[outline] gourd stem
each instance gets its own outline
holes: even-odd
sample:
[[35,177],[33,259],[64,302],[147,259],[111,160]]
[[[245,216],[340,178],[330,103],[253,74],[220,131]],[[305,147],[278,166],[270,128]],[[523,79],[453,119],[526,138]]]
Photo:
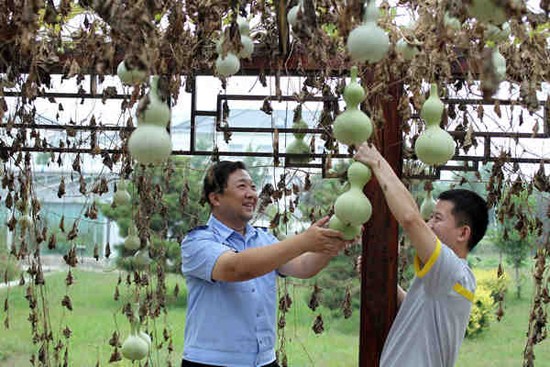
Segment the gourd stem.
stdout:
[[350,69],[350,74],[351,82],[354,83],[356,82],[358,73],[358,69],[356,65],[352,66],[351,71]]
[[365,5],[364,12],[363,20],[366,24],[366,22],[370,22],[375,23],[377,20],[379,15],[379,11],[376,5],[376,1],[374,0],[367,0]]
[[438,93],[438,88],[436,83],[432,83],[431,85],[430,92],[430,96],[433,96],[439,98]]

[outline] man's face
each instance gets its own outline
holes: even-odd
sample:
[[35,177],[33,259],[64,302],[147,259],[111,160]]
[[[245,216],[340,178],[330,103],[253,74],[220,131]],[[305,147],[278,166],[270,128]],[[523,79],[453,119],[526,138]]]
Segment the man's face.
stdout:
[[454,205],[451,201],[438,200],[436,206],[428,223],[429,226],[440,240],[443,243],[452,248],[458,245],[468,244],[467,243],[469,236],[469,227],[459,224],[452,212]]
[[246,170],[239,169],[230,174],[227,181],[227,186],[222,194],[211,194],[211,202],[213,205],[213,211],[217,218],[230,227],[239,228],[247,223],[253,216],[258,198],[256,187],[249,174]]

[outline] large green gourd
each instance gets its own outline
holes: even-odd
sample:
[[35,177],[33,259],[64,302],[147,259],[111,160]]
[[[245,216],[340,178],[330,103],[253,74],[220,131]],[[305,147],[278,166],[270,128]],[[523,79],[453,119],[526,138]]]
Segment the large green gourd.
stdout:
[[347,48],[352,60],[358,62],[363,62],[367,61],[373,63],[380,61],[388,52],[390,45],[389,37],[385,31],[377,25],[377,21],[379,14],[379,9],[377,8],[375,0],[369,0],[364,13],[364,23],[352,30],[349,35],[347,41]]
[[359,162],[353,162],[348,169],[348,180],[350,184],[350,189],[337,198],[334,205],[334,211],[337,218],[346,226],[354,226],[361,225],[369,220],[372,214],[372,207],[370,202],[363,192],[363,187],[371,179],[371,172],[369,167]]
[[346,103],[346,110],[336,117],[333,128],[334,136],[340,143],[348,145],[359,145],[369,139],[373,131],[371,120],[364,112],[359,109],[359,105],[365,98],[365,91],[357,81],[357,74],[358,70],[356,66],[351,67],[351,82],[345,87],[343,95]]
[[444,130],[439,126],[443,112],[444,106],[438,95],[437,85],[434,82],[431,86],[430,97],[424,103],[421,110],[421,116],[426,123],[426,129],[417,139],[415,143],[415,152],[418,158],[427,165],[443,165],[454,156],[455,148],[455,143],[451,135]]
[[334,214],[330,219],[328,225],[330,229],[336,230],[342,233],[345,240],[351,240],[357,237],[361,234],[362,225],[346,225]]

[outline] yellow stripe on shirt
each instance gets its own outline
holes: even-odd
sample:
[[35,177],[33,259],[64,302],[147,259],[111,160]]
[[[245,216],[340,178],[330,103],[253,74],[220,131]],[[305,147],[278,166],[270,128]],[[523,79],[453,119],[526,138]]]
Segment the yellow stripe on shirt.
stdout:
[[418,278],[422,278],[426,275],[437,260],[441,252],[442,245],[440,241],[436,236],[436,247],[431,255],[429,259],[426,263],[421,269],[420,264],[420,260],[417,254],[414,260],[415,273]]
[[473,293],[458,283],[457,283],[453,286],[453,290],[455,291],[471,302],[473,302],[474,298],[474,293]]

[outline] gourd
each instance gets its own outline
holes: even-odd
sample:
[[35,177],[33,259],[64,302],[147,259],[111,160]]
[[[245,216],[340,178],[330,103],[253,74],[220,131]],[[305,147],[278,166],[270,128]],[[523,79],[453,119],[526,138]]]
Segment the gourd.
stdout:
[[426,190],[425,192],[425,196],[420,206],[420,211],[422,218],[426,221],[430,219],[434,209],[435,209],[436,203],[432,195],[432,191],[430,190]]
[[141,70],[137,68],[133,68],[126,62],[128,61],[123,60],[118,64],[117,69],[117,75],[123,84],[128,85],[132,85],[142,83],[146,80],[147,76],[147,72],[145,70]]
[[396,49],[397,53],[401,55],[405,60],[412,60],[419,52],[418,48],[415,46],[410,44],[404,39],[400,39],[396,44]]
[[346,225],[334,214],[330,219],[328,224],[328,228],[338,231],[342,233],[345,240],[351,240],[357,237],[361,234],[362,225]]
[[154,76],[151,81],[151,87],[148,93],[140,99],[137,111],[137,115],[138,125],[141,124],[156,125],[165,128],[169,124],[171,112],[170,108],[166,102],[160,97],[158,88],[159,78],[158,76]]
[[444,21],[443,23],[445,27],[453,30],[457,31],[461,29],[462,25],[459,19],[451,15],[446,11],[444,14]]
[[133,320],[130,323],[131,329],[131,333],[125,340],[122,345],[121,350],[122,355],[127,359],[134,361],[137,360],[141,360],[146,357],[149,353],[151,344],[151,340],[148,334],[140,331],[140,323],[132,317]]
[[238,55],[238,57],[243,58],[249,58],[252,54],[254,50],[254,44],[250,36],[250,29],[249,24],[245,18],[239,16],[237,19],[240,35],[241,35],[240,39],[242,46],[243,46]]
[[303,12],[303,0],[299,0],[298,4],[294,6],[288,11],[287,16],[287,20],[289,24],[291,27],[295,27],[297,25],[298,13],[299,12]]
[[417,139],[415,143],[415,152],[418,158],[427,165],[442,165],[448,161],[454,155],[455,149],[455,144],[453,139],[449,133],[444,130],[439,126],[443,112],[444,106],[438,95],[437,85],[434,82],[431,86],[430,97],[424,103],[421,110],[421,116],[426,123],[426,129]]
[[138,250],[140,248],[141,244],[140,238],[138,237],[137,233],[137,229],[134,223],[131,223],[129,227],[128,228],[128,235],[124,242],[124,246],[127,250],[132,251]]
[[[294,138],[292,142],[286,147],[286,152],[287,156],[286,161],[287,165],[290,165],[298,163],[307,163],[311,161],[311,157],[307,156],[300,157],[292,155],[302,155],[310,153],[310,148],[308,144],[303,140],[306,134],[300,131],[298,131],[293,133]],[[293,129],[302,130],[307,130],[309,127],[302,117],[301,110],[301,106],[298,106],[295,111],[294,118],[294,122],[292,126]]]
[[495,47],[492,52],[491,60],[493,67],[494,72],[499,82],[505,79],[506,75],[506,61],[502,54],[500,52],[498,48],[499,47]]
[[[171,138],[166,130],[166,126],[170,118],[170,111],[168,105],[164,103],[158,93],[158,76],[152,77],[152,87],[147,96],[148,101],[140,102],[142,112],[138,112],[138,119],[140,122],[137,128],[133,131],[128,140],[128,150],[133,159],[140,163],[145,165],[152,164],[156,165],[166,161],[171,154],[172,150],[172,145]],[[163,107],[154,104],[159,102]]]
[[170,136],[164,128],[152,125],[145,125],[137,128],[133,131],[128,141],[128,149],[131,155],[135,160],[144,165],[151,164],[159,164],[165,161],[171,155],[172,149],[172,144]]
[[114,195],[113,196],[113,203],[117,206],[129,204],[131,201],[131,197],[127,190],[127,185],[125,181],[124,180],[120,180],[117,186],[117,190],[116,190]]
[[505,22],[500,26],[496,26],[492,24],[487,24],[484,32],[484,36],[487,41],[492,41],[498,43],[505,42],[510,37],[511,31],[509,22]]
[[334,137],[343,144],[350,145],[359,145],[363,142],[368,140],[372,134],[373,130],[372,124],[370,118],[364,112],[359,109],[359,105],[365,98],[365,91],[357,82],[357,74],[358,70],[356,66],[351,67],[351,82],[345,87],[343,95],[346,105],[346,110],[335,118],[333,129]]
[[362,62],[366,61],[373,63],[380,61],[387,53],[390,45],[389,38],[385,31],[376,24],[379,15],[379,11],[375,4],[375,0],[369,0],[364,13],[364,23],[351,31],[347,40],[347,48],[352,60],[358,62]]
[[475,18],[479,21],[485,23],[491,23],[497,25],[504,23],[508,18],[508,17],[505,11],[502,7],[497,5],[494,0],[472,0],[468,6],[468,11],[470,16]]
[[240,67],[240,62],[238,57],[232,52],[228,52],[224,58],[221,54],[217,57],[216,63],[216,72],[221,76],[225,77],[230,76],[235,74],[239,71]]
[[361,225],[369,220],[372,214],[372,207],[370,201],[363,192],[363,188],[370,179],[372,174],[369,167],[355,160],[348,169],[348,179],[350,186],[349,190],[338,197],[335,202],[334,207],[334,215],[340,220],[344,226],[356,226]]

